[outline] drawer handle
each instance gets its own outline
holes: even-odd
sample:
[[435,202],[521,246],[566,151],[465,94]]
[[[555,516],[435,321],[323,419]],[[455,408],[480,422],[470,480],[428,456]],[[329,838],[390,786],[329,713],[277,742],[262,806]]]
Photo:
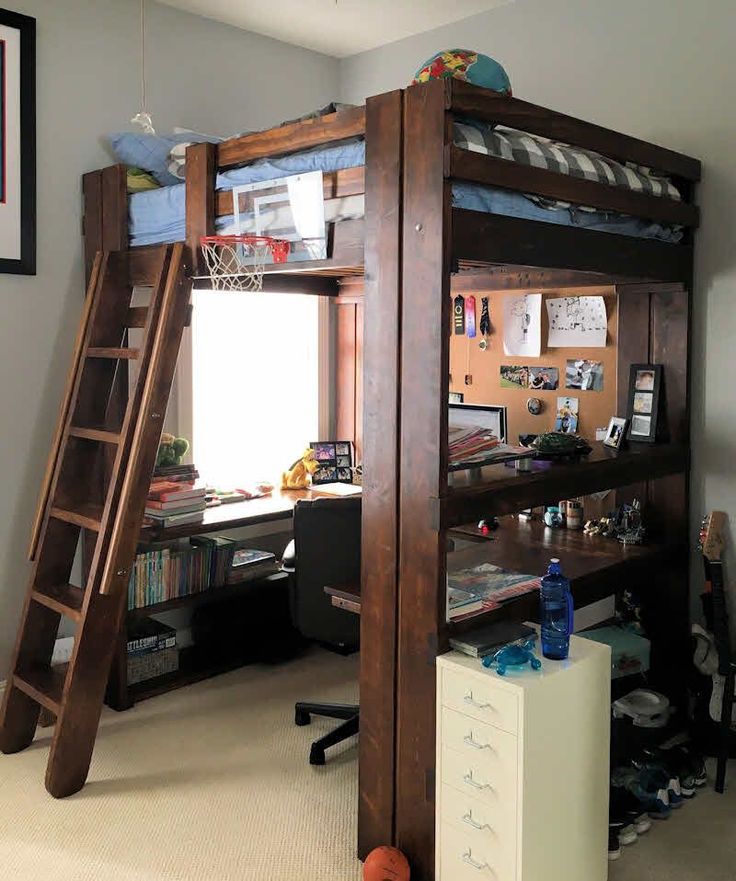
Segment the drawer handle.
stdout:
[[471,866],[475,869],[480,871],[488,869],[488,870],[493,871],[491,867],[487,862],[483,863],[479,863],[472,858],[472,852],[469,850],[462,854],[462,861],[467,864]]
[[471,747],[475,749],[481,750],[486,749],[493,749],[492,744],[485,743],[481,743],[475,740],[472,733],[464,737],[464,743]]
[[477,790],[481,791],[490,789],[494,788],[489,784],[481,784],[474,780],[472,770],[463,777],[464,782],[468,785]]
[[463,699],[465,703],[474,707],[481,710],[488,710],[493,709],[493,705],[490,703],[483,703],[478,701],[474,699],[472,690],[469,693],[465,695]]
[[470,811],[462,817],[462,821],[470,826],[475,829],[481,831],[486,829],[491,830],[491,826],[486,823],[482,824],[477,822],[472,816],[472,811]]

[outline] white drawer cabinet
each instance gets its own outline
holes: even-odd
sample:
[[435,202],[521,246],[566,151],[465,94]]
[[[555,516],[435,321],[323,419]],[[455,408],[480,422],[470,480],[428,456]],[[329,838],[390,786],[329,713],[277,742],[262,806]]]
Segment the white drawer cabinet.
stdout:
[[569,658],[563,662],[543,660],[542,670],[500,676],[469,657],[453,651],[437,659],[437,732],[436,881],[605,881],[607,874],[607,852],[610,709],[610,649],[606,646],[573,636]]

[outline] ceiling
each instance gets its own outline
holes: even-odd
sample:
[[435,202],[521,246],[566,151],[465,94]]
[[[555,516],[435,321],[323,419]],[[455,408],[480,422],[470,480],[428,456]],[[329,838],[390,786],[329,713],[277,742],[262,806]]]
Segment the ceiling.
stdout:
[[166,4],[257,33],[340,58],[371,49],[460,20],[481,12],[513,2],[513,0],[388,0],[276,0],[275,4],[263,0],[161,0]]

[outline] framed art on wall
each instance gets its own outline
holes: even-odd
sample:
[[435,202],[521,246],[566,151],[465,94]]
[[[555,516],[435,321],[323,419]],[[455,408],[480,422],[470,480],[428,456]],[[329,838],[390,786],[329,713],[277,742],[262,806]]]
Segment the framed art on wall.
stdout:
[[18,274],[36,274],[36,151],[35,108],[35,19],[0,8],[0,272]]
[[658,417],[662,379],[662,365],[652,364],[631,364],[628,398],[628,439],[632,441],[654,443],[657,439]]

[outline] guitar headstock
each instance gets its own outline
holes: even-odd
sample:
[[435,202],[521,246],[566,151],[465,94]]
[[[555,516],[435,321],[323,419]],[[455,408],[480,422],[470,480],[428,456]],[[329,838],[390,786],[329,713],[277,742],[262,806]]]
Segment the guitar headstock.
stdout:
[[725,543],[724,534],[727,517],[726,513],[721,511],[713,511],[703,519],[700,532],[699,548],[703,555],[711,562],[715,562],[720,560],[723,549]]

